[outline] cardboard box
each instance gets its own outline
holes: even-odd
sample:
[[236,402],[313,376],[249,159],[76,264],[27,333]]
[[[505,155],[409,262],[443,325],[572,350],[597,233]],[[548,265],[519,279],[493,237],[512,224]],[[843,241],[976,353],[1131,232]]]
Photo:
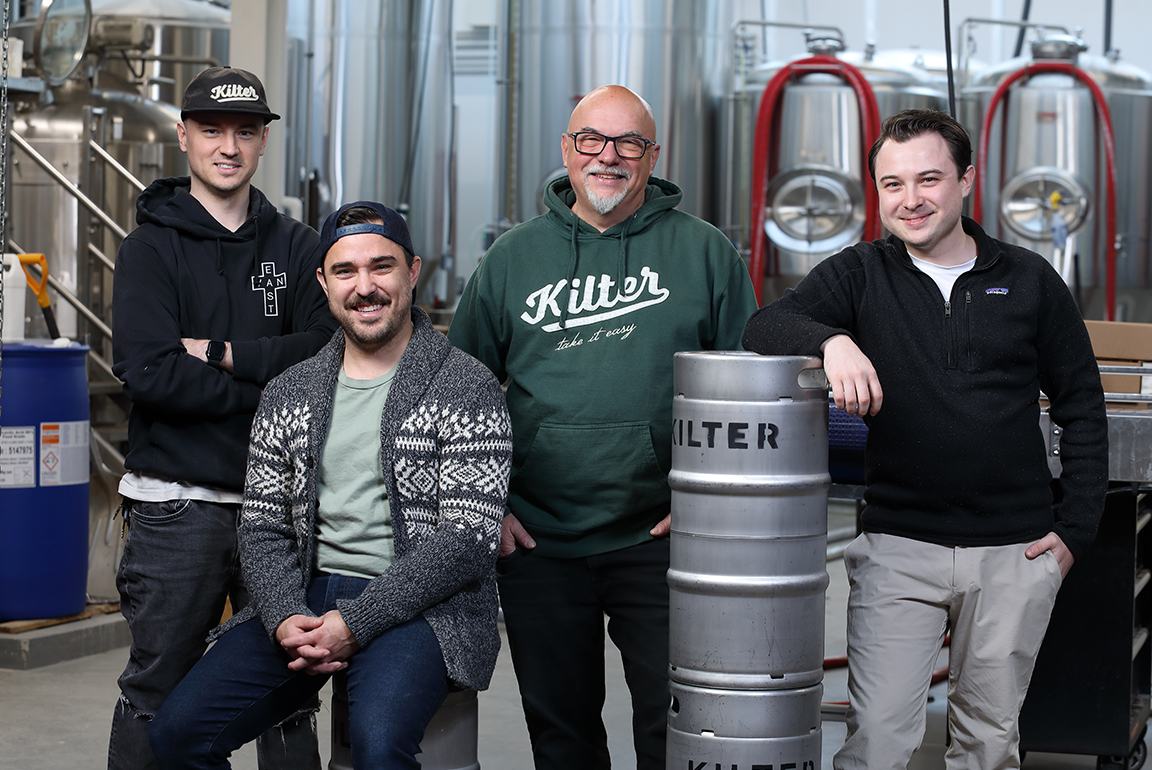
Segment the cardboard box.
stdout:
[[1113,359],[1133,361],[1152,361],[1152,324],[1096,321],[1085,321],[1097,359]]
[[[1114,393],[1133,394],[1141,392],[1141,382],[1142,378],[1130,375],[1101,374],[1102,387],[1106,393]],[[1102,366],[1138,366],[1140,362],[1121,359],[1107,359],[1097,358],[1097,365]]]
[[[1102,366],[1143,366],[1152,361],[1152,324],[1120,322],[1085,321],[1098,364]],[[1101,378],[1105,393],[1152,393],[1152,377],[1142,376],[1103,374]]]

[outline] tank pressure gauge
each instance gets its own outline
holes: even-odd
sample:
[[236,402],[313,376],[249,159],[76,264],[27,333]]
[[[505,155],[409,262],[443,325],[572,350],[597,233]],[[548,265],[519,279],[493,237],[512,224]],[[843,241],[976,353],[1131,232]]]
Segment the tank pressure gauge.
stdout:
[[83,59],[89,36],[91,24],[91,9],[89,0],[43,0],[35,27],[33,46],[34,60],[41,76],[52,86],[62,85],[71,77]]

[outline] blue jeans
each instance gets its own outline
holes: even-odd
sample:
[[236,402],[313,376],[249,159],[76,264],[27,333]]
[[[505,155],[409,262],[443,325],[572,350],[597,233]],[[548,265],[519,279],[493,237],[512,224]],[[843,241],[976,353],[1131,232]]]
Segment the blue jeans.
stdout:
[[[269,638],[258,618],[238,626],[222,636],[171,695],[153,721],[149,737],[160,768],[227,768],[230,753],[288,716],[317,694],[329,677],[289,671],[289,656]],[[426,727],[450,690],[445,664],[435,635],[421,616],[385,631],[350,659],[347,675],[353,765],[358,768],[420,768],[415,758]],[[334,575],[316,577],[308,589],[308,606],[317,616],[336,608],[337,600],[355,598],[369,582],[363,579]]]
[[669,635],[669,592],[666,578],[670,555],[669,538],[660,538],[611,552],[580,558],[563,559],[543,557],[522,548],[497,562],[499,589],[512,660],[518,681],[537,770],[604,769],[610,768],[606,731],[601,717],[605,697],[604,616],[608,616],[607,632],[620,651],[633,706],[633,734],[638,770],[664,770],[667,717],[670,700],[668,685]]
[[[240,580],[237,547],[237,525],[240,506],[191,500],[177,500],[153,503],[124,500],[127,540],[117,576],[122,612],[128,622],[133,638],[129,661],[118,682],[122,693],[114,711],[109,747],[109,770],[145,770],[156,767],[148,740],[149,722],[176,686],[204,654],[208,632],[219,623],[228,596],[237,610],[249,601]],[[261,768],[271,761],[276,768],[319,768],[320,761],[315,736],[314,713],[303,713],[258,746]]]

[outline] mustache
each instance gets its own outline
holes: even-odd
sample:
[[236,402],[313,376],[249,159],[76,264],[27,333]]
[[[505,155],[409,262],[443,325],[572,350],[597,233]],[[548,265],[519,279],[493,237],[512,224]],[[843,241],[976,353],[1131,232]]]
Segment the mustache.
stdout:
[[621,177],[627,179],[631,179],[632,174],[629,169],[621,167],[611,167],[600,164],[596,164],[587,168],[587,173]]
[[352,310],[371,305],[381,305],[386,306],[390,304],[390,300],[384,295],[377,292],[365,297],[356,297],[346,302],[345,307]]

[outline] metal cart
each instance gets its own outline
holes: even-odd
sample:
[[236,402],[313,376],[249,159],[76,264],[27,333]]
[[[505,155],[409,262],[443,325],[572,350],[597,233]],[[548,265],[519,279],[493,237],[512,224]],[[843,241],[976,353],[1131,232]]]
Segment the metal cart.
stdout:
[[[1109,406],[1109,493],[1096,542],[1077,563],[1061,588],[1021,715],[1021,750],[1096,755],[1098,768],[1141,768],[1147,758],[1144,738],[1150,714],[1150,686],[1152,682],[1152,644],[1149,639],[1152,622],[1152,501],[1152,483],[1152,408],[1125,409]],[[1059,473],[1059,428],[1044,414],[1042,420],[1054,473]],[[1109,401],[1152,401],[1152,397],[1108,394]],[[1101,367],[1102,373],[1131,373],[1126,367]]]

